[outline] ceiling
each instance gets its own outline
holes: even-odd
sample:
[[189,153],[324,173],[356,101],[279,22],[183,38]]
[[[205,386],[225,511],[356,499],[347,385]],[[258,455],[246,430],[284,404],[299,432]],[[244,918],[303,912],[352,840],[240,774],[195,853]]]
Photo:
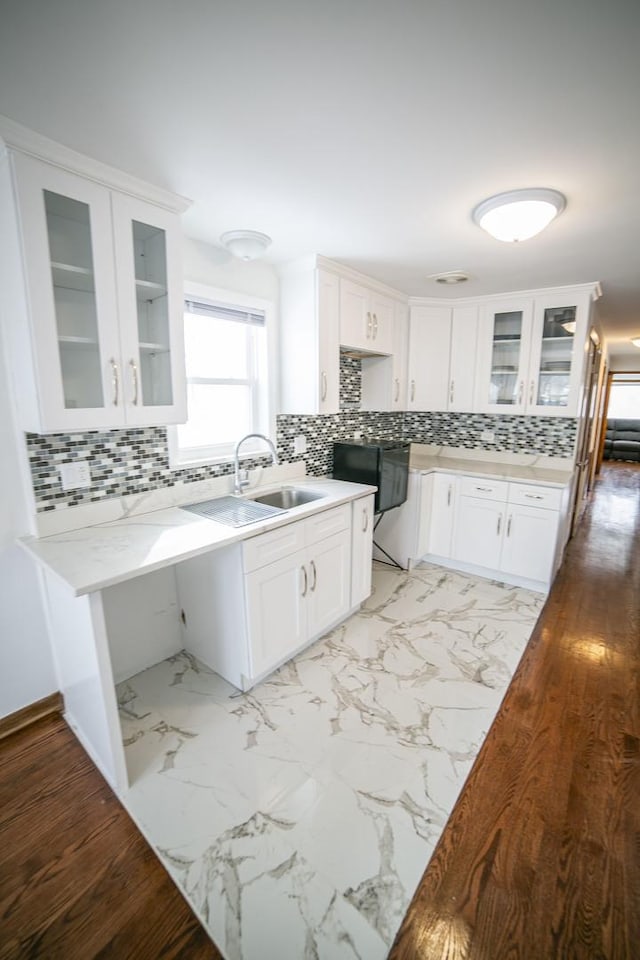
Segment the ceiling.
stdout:
[[[634,354],[628,338],[640,332],[640,4],[635,0],[367,0],[89,0],[0,0],[0,113],[77,150],[193,199],[184,221],[186,234],[216,244],[223,231],[250,227],[274,238],[268,257],[274,263],[317,252],[346,264],[413,296],[462,296],[593,281],[603,284],[599,311],[612,354]],[[500,191],[533,186],[553,187],[567,196],[567,209],[543,234],[522,244],[503,244],[481,232],[470,219],[476,203]],[[451,289],[435,284],[429,275],[464,270],[470,281]]]

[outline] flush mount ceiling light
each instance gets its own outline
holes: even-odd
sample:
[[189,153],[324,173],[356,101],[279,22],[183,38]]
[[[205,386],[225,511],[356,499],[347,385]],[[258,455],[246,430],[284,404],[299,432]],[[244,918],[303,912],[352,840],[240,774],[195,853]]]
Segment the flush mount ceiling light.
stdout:
[[268,235],[256,231],[246,230],[228,231],[220,236],[220,241],[225,248],[234,256],[244,261],[250,261],[262,256],[272,241]]
[[473,210],[472,217],[475,223],[495,238],[507,242],[518,242],[531,238],[543,230],[564,208],[566,204],[564,196],[555,190],[540,188],[534,188],[511,191],[494,196],[482,202]]
[[460,271],[450,271],[448,272],[434,275],[430,275],[429,278],[440,284],[452,285],[465,282],[469,279],[467,275]]
[[640,348],[640,337],[635,337],[637,338],[631,338],[631,343],[635,346],[639,348]]

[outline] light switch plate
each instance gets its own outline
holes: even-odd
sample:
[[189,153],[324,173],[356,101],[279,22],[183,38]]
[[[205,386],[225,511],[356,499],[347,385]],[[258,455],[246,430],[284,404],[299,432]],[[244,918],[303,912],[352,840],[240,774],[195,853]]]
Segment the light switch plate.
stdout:
[[306,436],[302,435],[294,437],[294,454],[302,454],[306,453],[307,449],[307,441]]
[[82,488],[87,488],[91,486],[91,475],[89,462],[85,460],[80,460],[70,463],[61,464],[59,469],[63,491],[65,491]]

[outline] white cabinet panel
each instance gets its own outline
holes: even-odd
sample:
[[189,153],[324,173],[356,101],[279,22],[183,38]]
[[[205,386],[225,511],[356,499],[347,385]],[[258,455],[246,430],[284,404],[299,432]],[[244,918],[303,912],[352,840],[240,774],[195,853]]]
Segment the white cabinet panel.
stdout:
[[375,497],[371,496],[352,502],[352,541],[351,548],[352,552],[351,569],[351,608],[363,602],[370,596],[372,587],[372,545],[374,516],[373,511]]
[[451,556],[453,544],[454,521],[456,508],[456,490],[457,480],[454,475],[435,473],[432,479],[430,518],[426,548],[423,552],[447,558]]
[[307,633],[309,639],[319,636],[342,618],[350,608],[351,539],[350,531],[345,530],[340,533],[321,541],[309,550],[308,554]]
[[[11,180],[5,173],[2,189],[13,190],[15,201],[11,226],[3,225],[8,246],[19,244],[27,307],[21,307],[31,328],[30,338],[18,332],[9,336],[22,381],[17,400],[22,427],[38,432],[181,422],[186,416],[182,330],[182,287],[180,227],[176,212],[128,197],[109,187],[21,153],[11,153]],[[159,270],[159,282],[138,283],[136,268],[144,263]],[[21,397],[28,392],[38,400],[23,403]],[[143,246],[149,255],[146,262],[137,254]],[[150,240],[152,234],[161,239],[161,245]]]
[[558,531],[558,516],[557,511],[509,504],[500,569],[513,575],[537,581],[547,582],[551,576]]
[[409,382],[408,409],[432,411],[473,411],[478,315],[476,305],[457,307],[448,305],[436,306],[416,306],[411,307],[409,341]]
[[447,409],[451,411],[469,412],[474,410],[475,369],[477,356],[478,318],[478,307],[474,306],[452,307],[451,344],[449,367],[449,388]]
[[453,555],[454,559],[470,564],[497,570],[500,564],[504,515],[504,505],[492,501],[466,496],[459,497]]
[[393,350],[394,302],[393,300],[349,279],[340,278],[340,342],[342,346],[374,353],[391,354]]
[[300,647],[307,639],[307,609],[305,603],[309,589],[305,552],[301,551],[274,563],[269,564],[246,575],[246,595],[251,677],[257,677],[280,662]]

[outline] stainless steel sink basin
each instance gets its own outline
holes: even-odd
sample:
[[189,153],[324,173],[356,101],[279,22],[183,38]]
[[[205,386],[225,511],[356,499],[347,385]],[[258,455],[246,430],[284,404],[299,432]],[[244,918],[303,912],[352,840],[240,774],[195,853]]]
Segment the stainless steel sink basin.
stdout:
[[288,487],[284,487],[276,491],[252,498],[255,502],[268,505],[286,510],[321,499],[326,495],[313,491],[300,488]]

